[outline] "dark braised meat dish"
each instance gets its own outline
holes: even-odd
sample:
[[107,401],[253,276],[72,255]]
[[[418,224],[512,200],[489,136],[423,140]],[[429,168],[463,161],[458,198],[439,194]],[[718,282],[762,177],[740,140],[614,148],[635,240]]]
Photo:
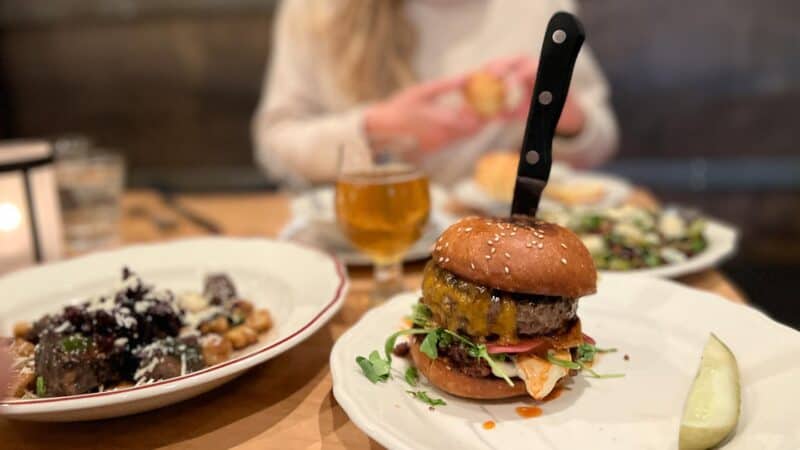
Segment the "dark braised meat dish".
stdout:
[[168,290],[158,290],[144,281],[125,267],[119,287],[109,294],[94,297],[79,304],[67,306],[57,313],[46,315],[32,323],[22,322],[14,326],[14,339],[6,338],[0,344],[8,346],[15,359],[13,368],[16,375],[8,394],[15,397],[52,397],[73,395],[150,383],[187,374],[227,360],[233,351],[249,346],[258,340],[258,336],[271,328],[272,321],[268,311],[263,309],[256,310],[251,303],[240,298],[231,279],[226,274],[211,274],[206,277],[203,292],[178,295]]

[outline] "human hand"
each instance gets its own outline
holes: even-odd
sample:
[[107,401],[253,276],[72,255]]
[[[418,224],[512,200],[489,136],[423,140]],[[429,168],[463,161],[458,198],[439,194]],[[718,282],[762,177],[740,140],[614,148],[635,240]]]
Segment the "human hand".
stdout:
[[[519,55],[512,57],[497,59],[486,63],[485,70],[522,88],[521,98],[516,105],[502,114],[502,118],[506,120],[526,120],[530,107],[530,102],[535,85],[538,68],[538,61],[525,55]],[[574,100],[574,96],[568,94],[561,116],[556,128],[556,134],[563,136],[571,136],[579,134],[582,130],[586,120],[582,107]]]
[[461,139],[475,134],[487,123],[471,109],[465,106],[455,107],[443,104],[439,98],[453,92],[461,92],[467,77],[457,77],[427,82],[406,88],[386,100],[374,104],[365,111],[365,131],[373,148],[377,150],[387,149],[397,151],[415,150],[419,153],[430,153],[435,152]]
[[5,345],[0,344],[0,398],[4,398],[9,385],[11,380],[11,357]]

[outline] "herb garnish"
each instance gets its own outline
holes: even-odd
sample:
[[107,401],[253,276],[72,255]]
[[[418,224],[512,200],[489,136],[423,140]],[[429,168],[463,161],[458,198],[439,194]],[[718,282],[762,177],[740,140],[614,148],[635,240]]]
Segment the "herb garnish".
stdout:
[[44,377],[40,376],[39,375],[36,379],[36,395],[40,397],[44,396],[46,393],[46,388],[45,381]]
[[417,369],[413,366],[409,366],[405,372],[404,376],[407,383],[413,387],[416,387],[419,379],[419,375]]
[[615,378],[624,377],[624,374],[599,374],[586,364],[594,361],[596,354],[601,353],[606,353],[617,352],[616,348],[603,349],[599,348],[592,344],[586,343],[581,343],[576,350],[576,361],[565,360],[555,357],[552,351],[548,351],[547,356],[547,360],[553,364],[569,369],[580,370],[585,371],[587,375],[593,378]]
[[373,351],[368,358],[359,355],[356,359],[357,364],[361,367],[363,373],[372,383],[385,382],[390,376],[390,362],[382,359],[377,351]]
[[406,392],[412,396],[412,397],[417,399],[427,404],[432,407],[439,406],[445,406],[446,402],[442,399],[438,398],[433,398],[429,397],[425,391],[415,391],[407,390]]

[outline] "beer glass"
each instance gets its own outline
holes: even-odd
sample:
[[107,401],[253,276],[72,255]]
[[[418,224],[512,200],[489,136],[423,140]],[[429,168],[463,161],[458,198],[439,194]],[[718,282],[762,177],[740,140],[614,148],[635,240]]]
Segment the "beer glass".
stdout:
[[408,163],[385,158],[368,166],[350,170],[340,165],[335,198],[337,221],[344,234],[355,247],[370,257],[374,265],[374,288],[370,296],[373,301],[381,301],[405,290],[402,275],[402,260],[408,250],[422,235],[430,214],[430,198],[428,181],[424,173]]

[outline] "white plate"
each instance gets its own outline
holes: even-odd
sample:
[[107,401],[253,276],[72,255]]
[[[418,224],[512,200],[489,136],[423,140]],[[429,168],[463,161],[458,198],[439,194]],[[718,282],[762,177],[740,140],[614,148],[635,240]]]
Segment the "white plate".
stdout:
[[[516,406],[534,404],[533,400],[483,402],[462,400],[427,386],[420,387],[432,396],[446,399],[447,405],[430,411],[427,406],[404,393],[409,388],[399,375],[385,384],[372,384],[361,374],[354,358],[382,348],[386,337],[397,329],[418,295],[404,294],[369,312],[336,342],[330,360],[335,397],[355,424],[377,441],[392,449],[624,449],[677,449],[679,423],[685,398],[695,374],[708,333],[714,332],[734,351],[740,367],[743,399],[742,416],[735,436],[724,448],[729,449],[800,449],[800,427],[796,427],[800,411],[800,359],[800,333],[773,321],[758,311],[667,280],[625,275],[604,275],[601,280],[598,294],[581,300],[579,311],[584,331],[593,336],[601,347],[618,347],[618,352],[601,356],[595,368],[601,373],[624,372],[625,378],[596,380],[577,376],[558,399],[541,404],[542,417],[521,420],[514,411]],[[403,358],[394,358],[392,365],[402,373],[408,365]],[[481,425],[489,419],[497,423],[496,429],[484,430]]]
[[[138,273],[145,281],[177,292],[201,289],[204,275],[210,272],[225,272],[231,276],[240,294],[259,306],[269,308],[275,324],[264,340],[223,363],[187,375],[133,388],[74,396],[28,400],[7,400],[0,402],[0,415],[9,418],[42,421],[69,421],[101,419],[131,414],[158,408],[201,394],[230,380],[252,367],[285,352],[307,338],[329,320],[342,305],[348,288],[348,282],[342,265],[327,254],[294,244],[258,239],[207,238],[186,240],[163,244],[134,246],[10,274],[0,279],[0,292],[8,293],[0,304],[0,316],[10,324],[17,320],[32,320],[47,312],[57,311],[72,301],[85,299],[91,295],[106,292],[118,283],[121,268],[126,265]],[[9,335],[11,329],[4,329],[2,334]]]
[[[344,263],[350,266],[366,266],[372,264],[372,260],[365,254],[359,251],[347,241],[341,242],[345,237],[341,235],[341,239],[323,238],[316,227],[306,218],[295,218],[279,233],[278,239],[300,243],[319,248],[333,254]],[[404,263],[422,260],[429,257],[436,240],[447,227],[457,220],[449,215],[433,214],[430,218],[429,222],[424,231],[423,235],[409,250],[403,258]]]
[[[704,233],[708,246],[704,250],[683,262],[650,268],[636,269],[624,271],[627,274],[631,274],[665,278],[674,278],[715,267],[735,253],[737,247],[738,235],[736,228],[721,222],[708,219]],[[603,275],[611,273],[621,273],[622,271],[600,271]]]
[[[595,208],[605,208],[617,206],[625,202],[632,192],[632,186],[626,181],[616,176],[598,173],[590,173],[570,172],[570,174],[562,176],[562,183],[577,183],[590,182],[602,185],[605,190],[605,196],[598,202],[589,206]],[[491,215],[498,215],[503,216],[508,215],[511,207],[510,203],[502,202],[493,198],[488,194],[470,178],[459,182],[452,188],[452,193],[458,202],[474,210]],[[541,199],[540,208],[545,209],[558,207],[560,203],[546,197]]]
[[[362,253],[352,246],[338,227],[333,209],[334,191],[332,187],[323,187],[305,193],[293,199],[291,203],[292,220],[279,232],[278,239],[292,241],[320,248],[335,255],[347,265],[364,266],[373,264],[368,256]],[[431,210],[430,219],[420,240],[415,243],[404,258],[405,262],[417,261],[429,257],[434,243],[441,233],[457,219],[445,211],[445,206],[448,200],[447,192],[440,187],[431,186]]]

